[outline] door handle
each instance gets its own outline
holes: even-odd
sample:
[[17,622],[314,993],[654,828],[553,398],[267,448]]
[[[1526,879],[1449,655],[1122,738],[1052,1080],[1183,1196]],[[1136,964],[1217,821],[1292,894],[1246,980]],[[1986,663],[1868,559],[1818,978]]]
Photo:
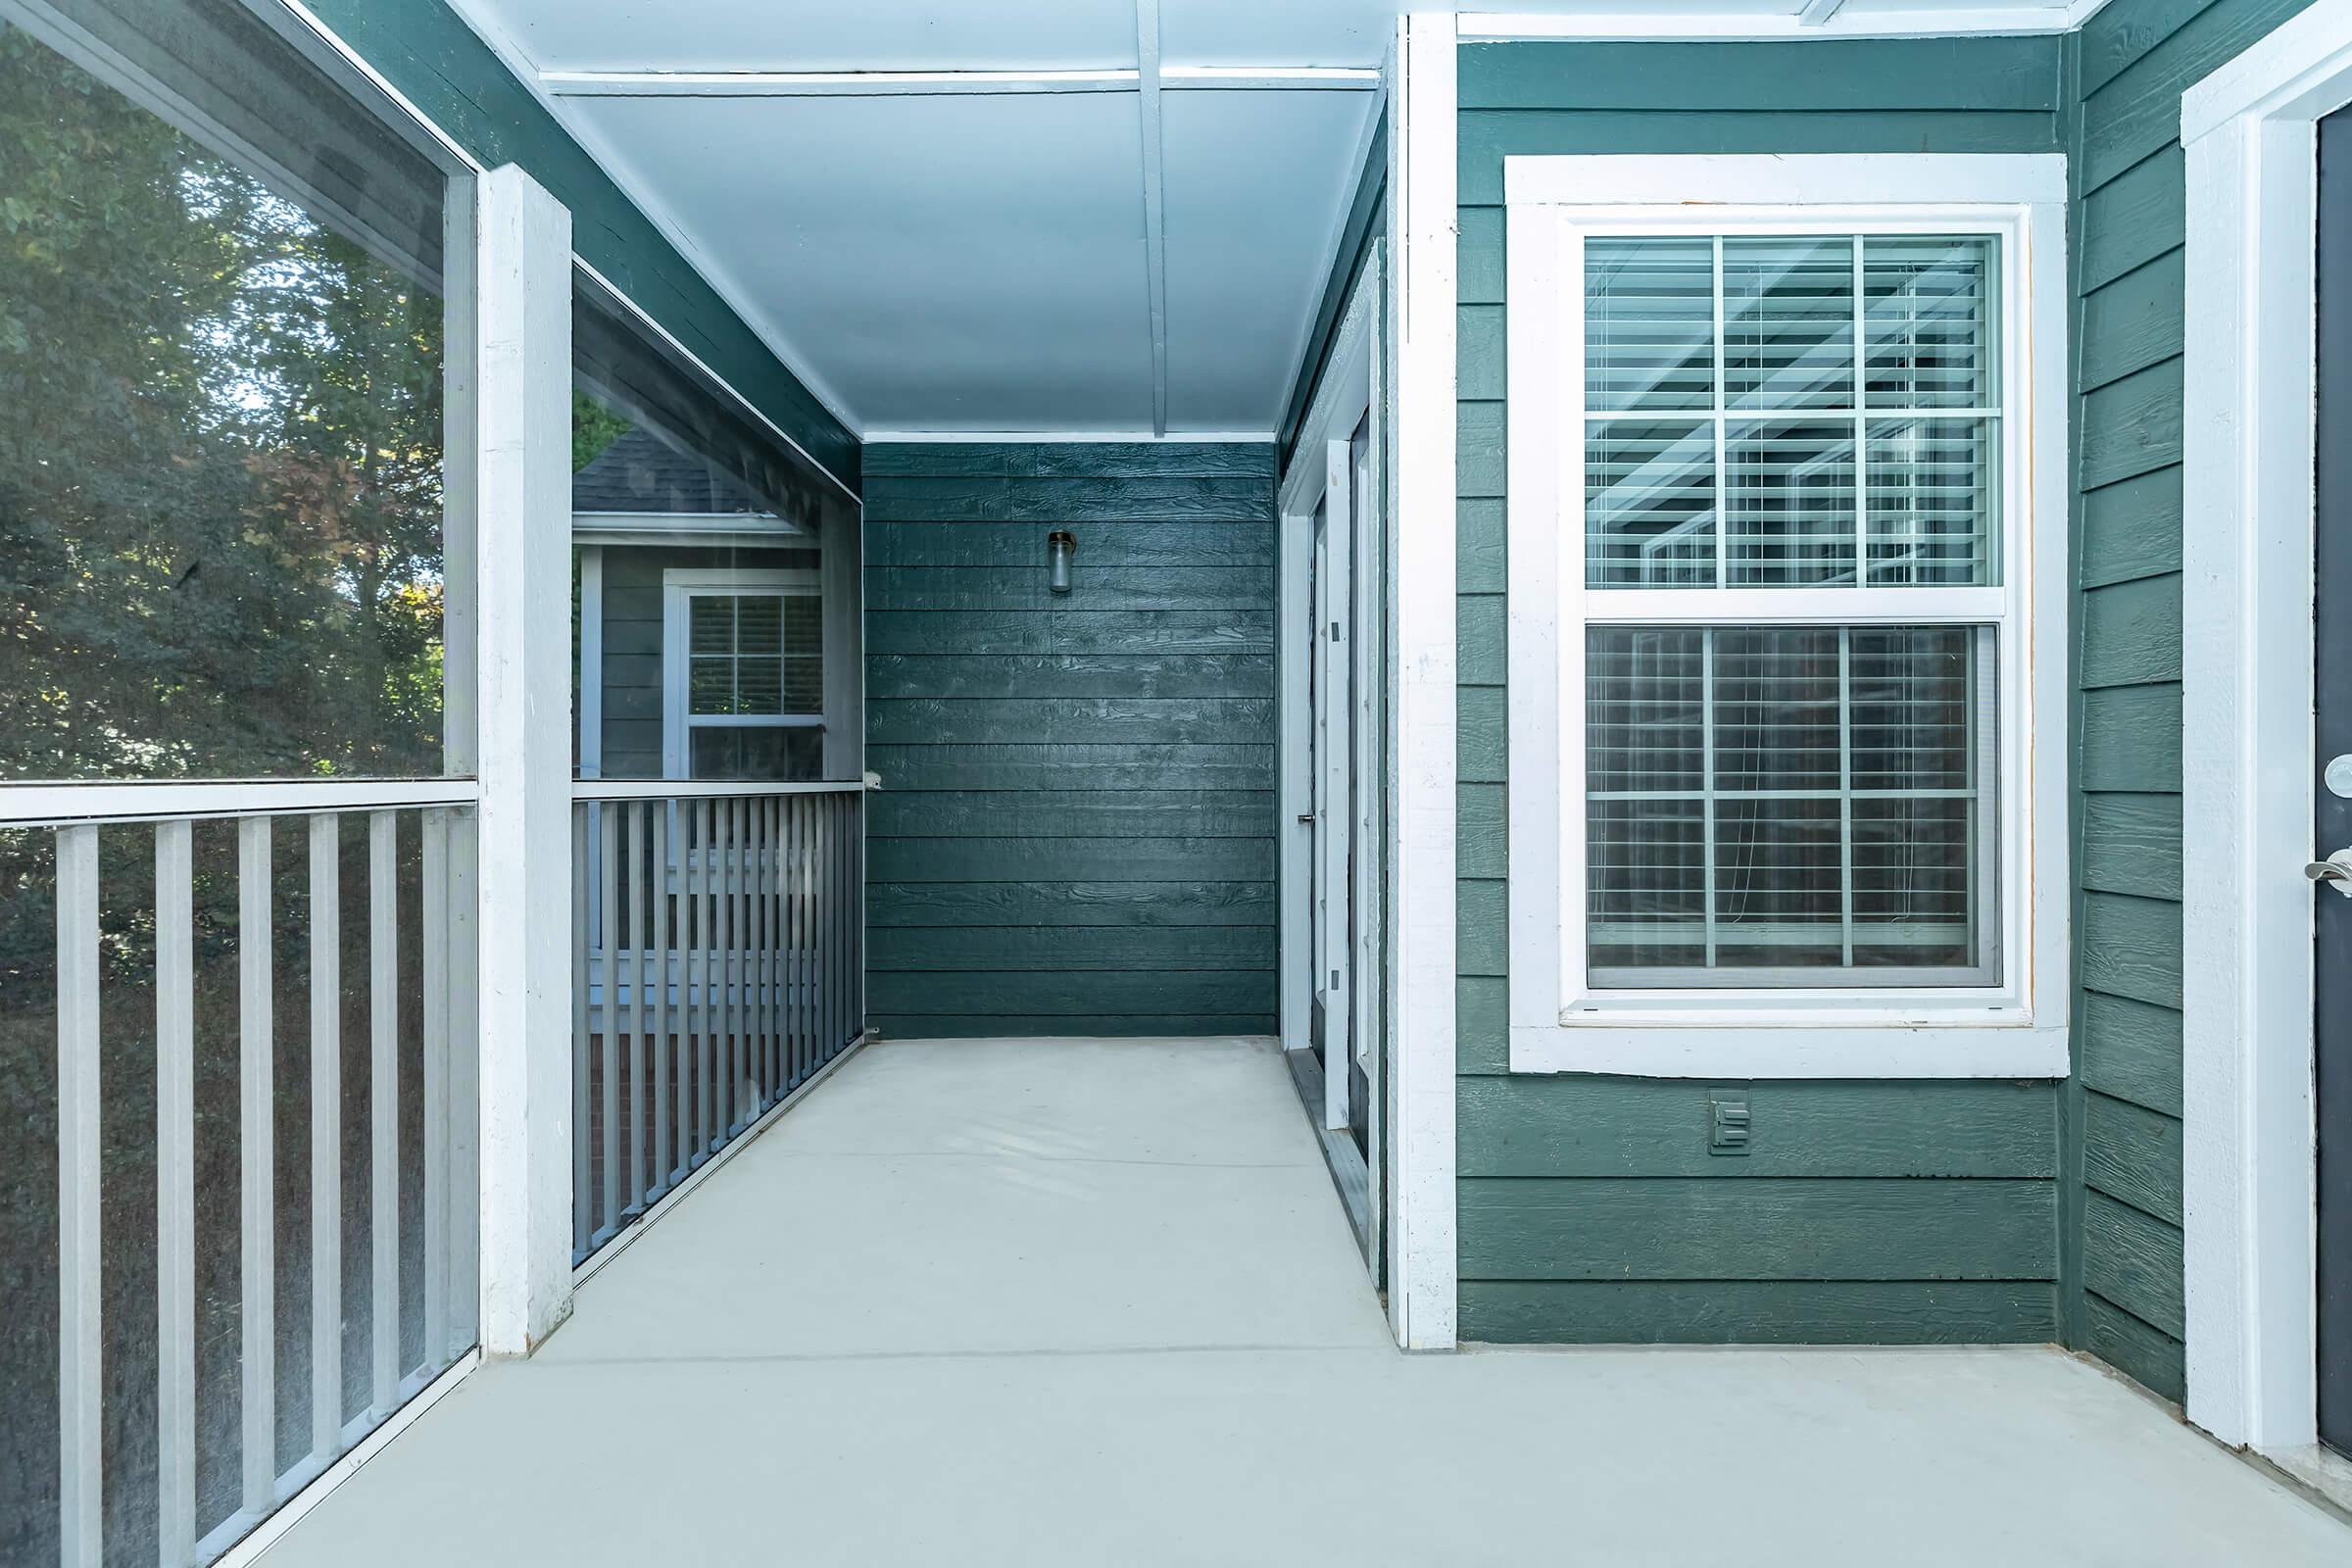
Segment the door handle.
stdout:
[[2341,895],[2352,898],[2352,845],[2331,854],[2328,858],[2307,863],[2303,873],[2312,883],[2331,885]]

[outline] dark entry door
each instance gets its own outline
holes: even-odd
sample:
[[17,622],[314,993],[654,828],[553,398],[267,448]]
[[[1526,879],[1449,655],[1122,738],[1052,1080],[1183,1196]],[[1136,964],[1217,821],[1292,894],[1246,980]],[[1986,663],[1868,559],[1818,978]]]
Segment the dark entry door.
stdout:
[[[2323,772],[2316,789],[2316,854],[2328,857],[2352,846],[2352,109],[2324,120],[2320,128],[2316,607],[2316,760]],[[2315,1032],[2318,1161],[2318,1418],[2322,1441],[2340,1451],[2352,1452],[2352,899],[2326,885],[2316,893]]]

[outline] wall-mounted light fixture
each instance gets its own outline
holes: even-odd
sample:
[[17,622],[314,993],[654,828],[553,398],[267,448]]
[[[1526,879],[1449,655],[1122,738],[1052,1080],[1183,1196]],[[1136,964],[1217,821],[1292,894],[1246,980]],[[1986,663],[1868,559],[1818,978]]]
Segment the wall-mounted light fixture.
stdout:
[[1067,531],[1058,529],[1050,533],[1047,541],[1049,558],[1049,585],[1052,592],[1057,594],[1068,594],[1072,589],[1071,567],[1077,545],[1074,535]]

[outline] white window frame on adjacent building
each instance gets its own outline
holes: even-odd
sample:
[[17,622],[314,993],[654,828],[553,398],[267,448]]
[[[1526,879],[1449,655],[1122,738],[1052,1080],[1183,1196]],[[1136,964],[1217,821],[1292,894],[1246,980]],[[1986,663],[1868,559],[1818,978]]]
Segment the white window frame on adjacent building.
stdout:
[[690,778],[692,729],[707,727],[802,728],[822,731],[827,723],[823,711],[767,715],[696,715],[690,712],[688,641],[691,601],[698,597],[733,597],[768,595],[821,599],[821,575],[817,569],[794,568],[671,567],[663,569],[662,696],[664,778]]
[[[1508,295],[1510,1055],[1513,1071],[1586,1071],[1653,1076],[1825,1077],[2064,1076],[2068,1070],[2066,163],[2058,155],[1522,156],[1506,159]],[[1989,772],[1999,805],[1993,891],[1982,915],[2001,956],[1993,983],[1616,989],[1591,985],[1586,968],[1585,626],[1602,624],[1995,626],[1997,757]],[[1723,235],[1986,234],[2000,239],[2001,423],[1999,587],[1586,588],[1583,240],[1586,233]]]

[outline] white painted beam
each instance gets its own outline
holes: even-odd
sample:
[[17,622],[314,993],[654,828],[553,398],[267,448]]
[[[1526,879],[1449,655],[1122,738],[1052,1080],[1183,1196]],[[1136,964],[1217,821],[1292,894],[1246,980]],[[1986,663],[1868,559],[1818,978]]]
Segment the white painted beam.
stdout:
[[1781,38],[1944,36],[1948,35],[2063,33],[2077,28],[2103,7],[2107,0],[2054,0],[2032,6],[1955,3],[1919,11],[1850,12],[1836,6],[1818,21],[1809,17],[1826,0],[1808,0],[1803,11],[1754,12],[1730,3],[1706,12],[1664,13],[1620,0],[1580,11],[1552,13],[1464,12],[1459,17],[1459,33],[1464,41],[1613,39],[1628,41],[1689,39],[1751,40]]
[[[1143,91],[1144,72],[1124,69],[882,72],[752,72],[717,70],[635,71],[548,71],[537,74],[541,88],[555,97],[838,97],[1001,95]],[[1375,69],[1266,64],[1234,66],[1164,66],[1158,83],[1164,90],[1222,90],[1378,91],[1382,74]]]
[[570,1311],[571,1096],[569,919],[571,912],[569,671],[570,218],[564,208],[516,167],[491,171],[477,181],[479,246],[475,300],[478,650],[480,1172],[482,1348],[489,1355],[527,1355]]
[[1162,169],[1158,0],[1136,0],[1145,241],[1152,376],[1152,428],[1155,435],[1165,434],[1167,426],[1167,352],[1164,199]]

